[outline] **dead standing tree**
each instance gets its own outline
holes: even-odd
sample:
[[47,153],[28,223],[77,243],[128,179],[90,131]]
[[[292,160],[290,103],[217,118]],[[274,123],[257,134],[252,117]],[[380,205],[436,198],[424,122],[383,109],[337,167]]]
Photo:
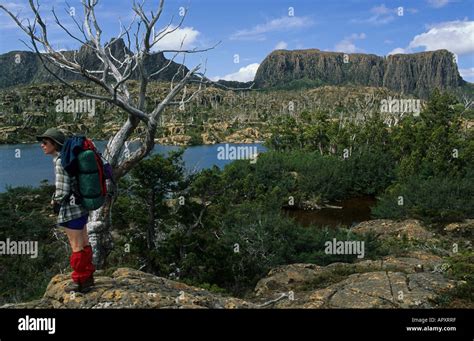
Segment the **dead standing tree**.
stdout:
[[[148,85],[152,78],[165,71],[179,54],[183,54],[183,63],[187,54],[207,51],[214,48],[217,44],[207,49],[183,49],[183,40],[179,49],[154,51],[155,44],[182,26],[185,14],[176,27],[172,26],[173,18],[163,29],[154,30],[164,8],[164,0],[160,0],[156,13],[145,13],[144,3],[133,3],[134,18],[128,27],[121,26],[121,33],[107,44],[101,42],[102,31],[96,18],[96,7],[99,0],[81,0],[84,16],[81,24],[73,15],[71,17],[80,33],[74,34],[61,22],[53,9],[52,12],[56,23],[71,38],[87,47],[100,62],[100,67],[95,70],[88,69],[77,60],[75,52],[73,57],[66,57],[64,53],[53,48],[48,38],[47,27],[39,11],[39,3],[29,0],[29,4],[35,19],[22,20],[3,5],[0,6],[27,35],[31,43],[30,49],[34,50],[45,68],[60,82],[81,96],[113,104],[122,110],[128,117],[116,134],[109,139],[104,156],[113,168],[116,180],[120,179],[153,150],[155,133],[162,114],[165,108],[171,105],[183,105],[191,101],[205,83],[204,74],[199,72],[201,64],[186,72],[182,63],[171,80],[169,91],[163,100],[155,105],[153,109],[147,111],[146,98]],[[93,211],[88,228],[95,253],[95,260],[99,268],[104,267],[107,257],[113,246],[111,235],[111,210],[117,191],[115,187],[110,190],[114,195],[107,198],[106,202],[100,209]],[[106,95],[84,91],[78,88],[76,83],[71,83],[54,72],[52,66],[80,75],[105,90]],[[140,123],[144,124],[145,132],[136,151],[125,153],[130,137]],[[146,66],[151,55],[162,52],[174,53],[173,58],[151,71]],[[128,51],[132,51],[131,41],[135,41],[132,54],[124,50],[123,59],[119,59],[111,53],[111,45],[124,37],[128,43]],[[199,83],[199,88],[190,94],[186,94],[178,101],[172,101],[191,81]],[[127,83],[133,77],[138,80],[138,98],[132,98]]]

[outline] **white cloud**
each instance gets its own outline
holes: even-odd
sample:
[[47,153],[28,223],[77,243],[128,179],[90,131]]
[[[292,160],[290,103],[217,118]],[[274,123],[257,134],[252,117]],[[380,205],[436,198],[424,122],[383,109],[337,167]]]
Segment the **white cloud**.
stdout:
[[[188,49],[193,47],[200,33],[200,32],[191,27],[185,27],[181,28],[178,28],[171,33],[165,35],[165,33],[159,35],[159,37],[164,37],[156,43],[154,47],[154,51],[159,50],[171,50]],[[170,32],[176,28],[176,26],[170,26],[166,32]],[[183,41],[183,45],[181,48],[180,46]]]
[[442,49],[445,49],[458,55],[470,54],[474,53],[474,21],[459,21],[444,22],[430,26],[427,32],[415,36],[406,48],[398,47],[387,54],[406,53],[412,53],[416,48],[423,47],[425,51],[430,51]]
[[304,28],[310,27],[314,22],[308,17],[284,16],[283,17],[271,20],[263,24],[256,25],[250,29],[240,30],[235,33],[231,35],[230,40],[252,40],[261,41],[266,39],[265,34],[268,33],[278,31],[288,31],[293,29]]
[[[391,22],[398,16],[399,12],[399,7],[389,8],[383,4],[378,6],[372,7],[369,12],[373,15],[366,19],[354,19],[350,22],[357,23],[366,23],[376,25],[382,25],[387,24]],[[419,11],[415,8],[407,8],[400,6],[403,11],[403,16],[407,13],[414,14]]]
[[286,42],[282,41],[281,41],[277,43],[274,49],[276,50],[281,49],[285,49],[289,46],[288,45]]
[[371,8],[371,13],[373,13],[376,15],[384,15],[389,14],[393,11],[392,10],[386,7],[385,4],[382,4],[382,5]]
[[342,40],[342,41],[335,45],[335,51],[340,52],[352,53],[356,52],[357,49],[354,43],[348,40]]
[[357,40],[361,40],[366,38],[366,34],[362,33],[358,34],[354,33],[347,37],[346,37],[341,41],[335,45],[334,49],[338,52],[344,52],[348,53],[363,52],[363,50],[355,46],[354,41]]
[[450,2],[452,2],[449,0],[428,0],[428,2],[431,7],[438,8],[444,7],[446,5]]
[[419,47],[423,47],[428,50],[446,49],[460,55],[474,53],[474,21],[457,21],[445,22],[434,25],[426,32],[418,35],[413,38],[408,47],[411,49]]
[[387,55],[400,54],[405,54],[410,52],[403,48],[396,48],[394,49],[387,54]]
[[377,25],[381,25],[386,24],[394,20],[397,9],[391,9],[382,4],[383,5],[373,7],[370,11],[373,14],[369,18],[360,20],[361,19],[355,19],[351,20],[352,22],[359,23],[367,23]]
[[471,82],[474,81],[474,67],[470,67],[472,68],[459,69],[459,72],[463,79],[471,81]]
[[213,77],[212,80],[216,81],[220,79],[231,81],[237,81],[244,82],[253,81],[259,65],[258,63],[253,63],[241,68],[237,72],[226,75],[222,77],[216,76],[218,77]]

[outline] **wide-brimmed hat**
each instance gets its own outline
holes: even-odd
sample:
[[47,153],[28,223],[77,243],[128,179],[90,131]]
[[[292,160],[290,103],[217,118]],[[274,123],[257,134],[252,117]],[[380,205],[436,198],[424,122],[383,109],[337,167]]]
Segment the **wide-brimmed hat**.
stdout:
[[38,141],[42,141],[44,138],[48,138],[52,140],[61,146],[64,144],[65,140],[65,135],[59,130],[55,128],[49,128],[43,134],[36,137]]

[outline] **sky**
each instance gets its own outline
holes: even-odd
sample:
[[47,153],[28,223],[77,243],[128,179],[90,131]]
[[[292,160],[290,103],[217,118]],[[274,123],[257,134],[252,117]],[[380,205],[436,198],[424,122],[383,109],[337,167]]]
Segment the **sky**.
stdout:
[[[408,53],[441,49],[447,49],[455,54],[461,75],[466,81],[474,82],[474,0],[416,0],[394,1],[349,0],[168,0],[155,31],[159,32],[171,22],[170,28],[176,28],[185,11],[186,15],[182,25],[157,43],[157,50],[179,49],[181,42],[186,49],[205,49],[219,44],[209,51],[187,55],[184,62],[189,68],[201,63],[205,75],[213,80],[222,79],[244,81],[252,81],[260,62],[275,49],[285,49],[290,50],[316,48],[324,51],[355,52],[374,54],[381,56],[397,53]],[[51,42],[59,49],[77,49],[79,45],[62,31],[54,22],[51,11],[54,7],[61,21],[75,32],[73,22],[70,17],[71,12],[81,21],[82,7],[80,0],[42,0],[38,0],[48,28]],[[96,11],[103,33],[103,41],[107,41],[120,32],[120,23],[126,26],[133,20],[132,0],[99,0]],[[25,34],[19,30],[5,13],[0,12],[0,53],[27,49],[20,39],[25,39]],[[32,18],[27,0],[0,0],[1,4],[18,14],[22,18]],[[160,0],[145,0],[145,9],[156,11]],[[174,61],[183,62],[182,55]],[[169,59],[172,54],[164,53]]]

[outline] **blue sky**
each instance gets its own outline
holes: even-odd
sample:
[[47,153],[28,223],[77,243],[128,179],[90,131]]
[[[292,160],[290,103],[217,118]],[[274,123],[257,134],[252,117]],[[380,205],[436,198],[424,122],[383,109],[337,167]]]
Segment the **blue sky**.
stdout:
[[[186,56],[185,64],[189,67],[206,61],[206,76],[215,79],[220,78],[245,81],[252,80],[258,66],[269,53],[278,48],[291,50],[313,48],[330,51],[357,52],[385,55],[392,53],[407,53],[445,48],[456,54],[460,71],[464,79],[474,82],[474,0],[423,0],[401,1],[337,0],[266,0],[168,0],[157,29],[163,28],[174,16],[174,24],[178,24],[180,8],[189,8],[182,27],[170,34],[158,46],[163,49],[177,47],[185,36],[184,46],[188,48],[205,48],[221,42],[214,50]],[[100,0],[97,11],[106,41],[119,32],[119,20],[128,23],[133,17],[131,0]],[[51,40],[58,48],[73,49],[79,47],[51,21],[50,9],[54,6],[61,17],[71,23],[65,10],[67,6],[63,0],[39,0],[50,30]],[[18,40],[25,37],[2,12],[0,16],[0,53],[27,48]],[[24,17],[31,16],[26,1],[0,0],[2,4]],[[82,17],[80,0],[69,0],[68,4],[76,9],[78,18]],[[157,8],[158,0],[145,0],[146,9]]]

